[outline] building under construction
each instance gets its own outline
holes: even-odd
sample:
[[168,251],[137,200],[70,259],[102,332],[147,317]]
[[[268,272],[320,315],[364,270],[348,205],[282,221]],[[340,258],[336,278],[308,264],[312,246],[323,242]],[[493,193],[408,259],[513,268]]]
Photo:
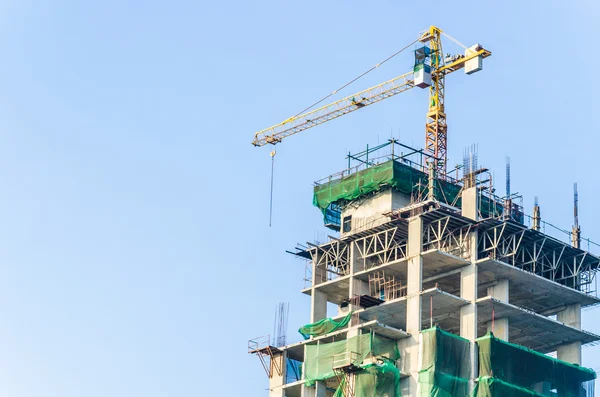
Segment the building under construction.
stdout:
[[[575,193],[575,220],[572,232],[561,239],[542,219],[537,201],[531,216],[525,214],[521,196],[511,193],[508,165],[505,195],[497,195],[489,170],[478,166],[476,147],[466,150],[462,165],[446,171],[445,148],[417,150],[394,140],[349,156],[343,170],[315,183],[313,203],[323,213],[324,225],[340,233],[326,242],[298,246],[292,254],[307,261],[306,285],[302,292],[310,297],[310,318],[299,330],[305,340],[290,344],[267,337],[249,340],[249,352],[259,357],[269,378],[269,397],[512,396],[594,396],[595,371],[581,367],[581,347],[599,341],[600,336],[581,329],[581,309],[597,304],[595,273],[600,266],[600,258],[582,248]],[[439,84],[441,66],[432,61],[432,85]],[[435,58],[435,44],[421,52]],[[337,305],[337,313],[329,317],[327,307]],[[438,133],[446,131],[436,115]]]

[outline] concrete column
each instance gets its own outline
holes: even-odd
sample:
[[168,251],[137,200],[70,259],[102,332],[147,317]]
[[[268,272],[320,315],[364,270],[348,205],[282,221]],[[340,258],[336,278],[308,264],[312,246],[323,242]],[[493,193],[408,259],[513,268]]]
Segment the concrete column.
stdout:
[[[315,261],[313,263],[313,286],[311,294],[311,309],[310,322],[313,323],[327,317],[327,294],[315,288],[315,285],[319,284],[319,279],[315,276],[317,275]],[[301,397],[326,397],[326,389],[325,382],[317,381],[314,387],[310,387],[302,386],[301,393]],[[305,358],[306,356],[306,347],[305,349]]]
[[408,239],[407,252],[408,258],[407,281],[407,307],[406,330],[411,336],[405,342],[405,353],[403,357],[403,368],[410,372],[409,386],[411,395],[417,395],[418,385],[419,357],[419,339],[421,328],[421,314],[422,298],[420,294],[422,287],[422,271],[423,223],[422,218],[420,216],[409,219],[408,230]]
[[317,251],[314,256],[312,262],[312,280],[311,303],[311,312],[310,323],[312,323],[321,320],[327,316],[327,295],[322,292],[317,290],[315,287],[323,281],[323,274],[324,270],[318,268],[317,265],[319,252]]
[[[359,251],[354,241],[350,247],[350,275],[351,273],[349,292],[349,298],[362,295],[369,294],[369,283],[359,278],[355,277],[355,273],[363,270],[361,262],[360,264]],[[358,309],[356,306],[353,310]]]
[[472,264],[465,267],[461,272],[461,298],[471,302],[461,307],[460,336],[473,341],[477,338],[477,314],[475,302],[477,298],[477,270],[476,265]]
[[[471,361],[470,388],[472,390],[474,386],[474,378],[477,377],[477,347],[475,341],[477,337],[477,305],[476,307],[478,281],[477,276],[477,267],[476,263],[478,250],[477,247],[478,239],[476,230],[471,233],[469,244],[470,248],[470,264],[462,268],[460,275],[460,296],[470,303],[461,307],[460,314],[460,336],[471,341],[470,357]],[[474,220],[478,220],[479,216],[477,196],[477,187],[472,187],[464,190],[461,197],[462,207],[462,215]]]
[[315,385],[310,387],[302,386],[301,393],[301,397],[326,397],[326,386],[325,382],[321,381],[319,381],[315,383]]
[[[369,284],[365,281],[355,277],[355,273],[361,270],[358,265],[358,258],[359,254],[355,243],[351,243],[350,250],[350,271],[349,294],[348,298],[351,299],[356,296],[359,296],[369,294]],[[348,330],[348,338],[359,335],[359,331],[358,329]],[[360,309],[361,307],[350,304],[347,309],[352,311]],[[350,327],[358,325],[359,320],[353,318],[350,323]]]
[[[302,384],[301,391],[301,397],[326,397],[326,381],[317,381],[314,386],[308,387]],[[306,361],[307,353],[307,348],[305,345],[304,350],[304,356]],[[306,374],[303,370],[302,379],[306,379]],[[318,345],[321,342],[317,342]]]
[[281,354],[274,355],[273,359],[282,370],[282,374],[280,376],[276,369],[275,363],[271,363],[271,368],[273,375],[269,381],[269,397],[285,397],[285,393],[283,387],[281,387],[285,384],[286,374],[286,360],[287,354],[284,350]]
[[310,323],[313,323],[327,317],[327,295],[323,292],[313,288],[311,295],[311,314]]
[[320,253],[317,249],[312,259],[312,285],[313,287],[326,281],[327,279],[327,274],[325,270],[321,268],[317,267],[318,260]]
[[[311,296],[311,323],[321,320],[327,316],[327,295],[324,293],[313,288]],[[324,382],[318,380],[314,387],[307,387],[303,386],[301,393],[302,397],[325,397],[326,388]],[[306,356],[306,347],[305,349],[305,358]]]
[[466,217],[474,220],[478,220],[479,216],[477,196],[477,187],[471,187],[463,191],[461,198],[461,211],[462,215]]
[[[470,302],[470,304],[466,305],[461,308],[460,335],[464,338],[474,341],[477,337],[477,312],[476,308],[477,292],[477,267],[475,263],[477,259],[477,232],[473,231],[470,237],[470,264],[461,269],[461,287],[460,294],[462,298]],[[469,218],[476,220],[478,219],[477,199],[477,189],[473,187],[463,191],[462,196],[462,215]]]
[[326,387],[326,383],[323,381],[319,381],[317,382],[316,382],[314,390],[315,390],[314,397],[326,397],[326,391],[327,391]]
[[[575,342],[558,347],[557,352],[557,358],[570,363],[581,365],[581,342]],[[579,304],[569,305],[565,310],[557,313],[557,320],[565,324],[578,329],[581,329],[581,305]]]
[[[509,342],[509,323],[508,318],[495,318],[494,320],[487,323],[487,330],[493,332],[496,337],[505,341]],[[499,280],[497,284],[493,286],[488,288],[488,295],[501,301],[508,303],[509,301],[509,280],[503,279],[504,280]]]
[[302,386],[301,391],[301,397],[315,397],[315,395],[316,387],[310,387]]

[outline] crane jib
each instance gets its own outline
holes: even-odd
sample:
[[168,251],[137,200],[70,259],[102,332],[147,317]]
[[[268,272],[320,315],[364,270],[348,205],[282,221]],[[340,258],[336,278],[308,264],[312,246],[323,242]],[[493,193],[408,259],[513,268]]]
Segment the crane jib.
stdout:
[[[252,143],[255,146],[263,146],[267,144],[277,144],[287,137],[383,100],[415,87],[413,70],[388,81],[367,89],[311,111],[289,118],[281,123],[255,133]],[[474,69],[471,64],[465,69],[468,74],[481,69],[480,64],[481,59],[489,57],[492,53],[478,45],[465,49],[465,54],[452,56],[447,64],[443,62],[432,64],[431,69],[432,85],[430,85],[430,105],[426,128],[426,151],[439,160],[436,166],[441,173],[445,172],[447,143],[446,139],[447,129],[444,110],[444,77],[451,73],[464,68],[467,62],[479,58],[479,67]],[[441,39],[442,31],[433,26],[427,37],[434,51],[442,54]]]

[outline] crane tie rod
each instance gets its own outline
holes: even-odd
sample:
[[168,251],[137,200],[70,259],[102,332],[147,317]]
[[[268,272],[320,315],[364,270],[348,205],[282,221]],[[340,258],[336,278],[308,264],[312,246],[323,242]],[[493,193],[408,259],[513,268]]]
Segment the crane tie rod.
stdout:
[[308,107],[290,118],[294,118],[306,112],[343,89],[355,82],[366,75],[385,63],[393,58],[399,54],[418,41],[420,40],[418,38],[413,41],[401,49],[385,59],[366,71],[334,91]]

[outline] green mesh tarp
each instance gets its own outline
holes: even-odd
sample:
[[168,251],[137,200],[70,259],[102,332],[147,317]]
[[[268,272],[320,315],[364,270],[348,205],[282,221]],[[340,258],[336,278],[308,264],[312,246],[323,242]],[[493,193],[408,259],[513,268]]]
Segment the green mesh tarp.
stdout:
[[[409,195],[417,190],[418,182],[426,187],[428,177],[426,173],[401,162],[391,160],[384,163],[372,166],[343,178],[314,186],[313,204],[324,212],[331,204],[342,205],[347,202],[380,190],[391,187],[400,192]],[[436,186],[435,196],[438,200],[448,203],[454,202],[461,189],[460,186],[438,179]],[[461,204],[459,198],[457,205]]]
[[529,389],[505,382],[497,378],[486,376],[478,377],[476,391],[473,396],[478,397],[496,396],[500,397],[543,397],[543,394],[539,394]]
[[331,318],[326,318],[314,323],[305,325],[299,328],[298,332],[303,336],[306,341],[311,336],[318,336],[333,332],[346,326],[347,326],[351,318],[352,312],[350,312],[344,317],[337,321]]
[[477,390],[477,397],[512,396],[516,397],[527,396],[570,397],[580,397],[584,391],[584,383],[595,379],[596,375],[593,370],[570,364],[516,344],[509,343],[494,337],[492,333],[488,333],[487,335],[476,340],[479,347],[479,379]]
[[[399,161],[390,161],[372,166],[343,178],[314,186],[313,204],[323,212],[326,225],[331,215],[331,209],[342,206],[351,201],[369,194],[386,189],[391,188],[407,195],[419,192],[418,184],[428,186],[428,174]],[[439,179],[435,183],[434,197],[439,201],[461,207],[461,200],[459,196],[462,186]],[[479,205],[481,213],[484,218],[493,215],[501,215],[502,207],[483,194]],[[419,193],[424,196],[428,193],[426,188]]]
[[355,365],[360,366],[364,364],[366,358],[371,357],[376,357],[387,358],[391,360],[396,360],[400,357],[397,342],[379,337],[371,333],[367,333],[336,342],[311,345],[306,346],[306,355],[304,368],[306,385],[312,385],[316,381],[325,380],[334,377],[333,363],[334,357],[346,353],[352,356]]
[[422,331],[423,348],[422,359],[422,366],[419,372],[420,396],[443,397],[464,397],[469,395],[470,363],[470,341],[442,330],[438,327],[435,327]]
[[[392,361],[384,358],[377,364],[372,364],[360,365],[361,369],[355,373],[354,395],[357,397],[400,397],[400,373]],[[342,383],[335,392],[334,397],[345,397],[344,392],[344,384]],[[342,382],[347,382],[345,378]]]
[[426,178],[425,174],[413,168],[395,161],[390,161],[362,170],[344,178],[315,186],[313,200],[313,204],[323,211],[332,203],[338,203],[350,201],[370,193],[380,190],[385,187],[393,187],[397,190],[406,194],[410,194],[417,183],[422,179]]

